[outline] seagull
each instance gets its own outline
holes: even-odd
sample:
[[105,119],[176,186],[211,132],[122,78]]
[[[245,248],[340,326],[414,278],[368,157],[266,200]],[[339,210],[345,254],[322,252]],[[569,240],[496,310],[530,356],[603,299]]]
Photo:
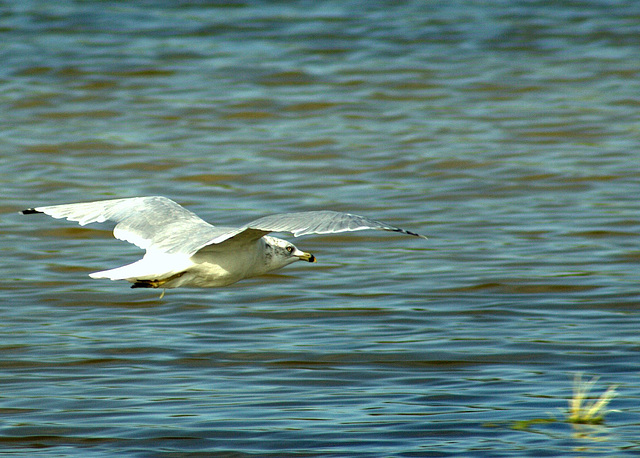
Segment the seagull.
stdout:
[[425,236],[361,216],[333,211],[317,211],[277,214],[257,219],[240,227],[227,227],[213,226],[172,200],[161,196],[149,196],[29,208],[19,212],[25,215],[42,213],[55,218],[63,218],[81,224],[109,222],[115,223],[113,233],[116,238],[133,244],[147,251],[142,259],[124,266],[89,274],[93,279],[128,280],[133,288],[163,288],[163,296],[165,288],[190,287],[223,287],[247,278],[259,276],[282,268],[296,261],[317,262],[314,255],[300,250],[288,241],[267,235],[272,232],[289,233],[296,237],[308,234],[324,234],[373,229],[401,233],[426,239]]

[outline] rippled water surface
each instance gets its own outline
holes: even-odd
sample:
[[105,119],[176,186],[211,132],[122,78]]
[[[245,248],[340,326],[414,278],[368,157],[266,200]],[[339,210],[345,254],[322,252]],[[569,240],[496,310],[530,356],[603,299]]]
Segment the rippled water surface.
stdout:
[[[405,456],[631,456],[640,453],[640,296],[638,292],[640,216],[640,4],[634,1],[328,2],[125,2],[19,1],[0,4],[0,176],[2,193],[0,229],[0,445],[4,454],[19,456]],[[391,234],[364,233],[302,238],[295,244],[319,257],[319,264],[296,264],[276,274],[223,289],[173,289],[160,301],[158,291],[129,289],[126,283],[92,280],[86,274],[132,262],[140,251],[111,237],[107,227],[81,227],[40,215],[20,216],[16,211],[29,206],[156,194],[171,197],[214,224],[238,225],[268,213],[328,209],[359,213],[429,235],[428,241]],[[573,425],[565,419],[575,373],[598,378],[593,395],[618,385],[602,425]]]

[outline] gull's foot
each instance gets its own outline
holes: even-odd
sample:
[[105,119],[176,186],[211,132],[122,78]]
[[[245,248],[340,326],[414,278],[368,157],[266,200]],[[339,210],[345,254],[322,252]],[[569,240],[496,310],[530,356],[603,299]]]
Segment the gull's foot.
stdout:
[[163,279],[149,280],[145,279],[137,280],[131,285],[131,288],[158,288],[164,286],[168,282],[177,278],[181,277],[185,272],[181,272],[174,275]]

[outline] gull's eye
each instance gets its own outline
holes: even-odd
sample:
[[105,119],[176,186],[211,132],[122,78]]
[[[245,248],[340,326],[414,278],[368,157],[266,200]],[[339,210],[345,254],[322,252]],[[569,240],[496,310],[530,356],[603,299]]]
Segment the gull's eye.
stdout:
[[294,247],[290,245],[286,247],[286,251],[289,253],[292,253],[294,251]]

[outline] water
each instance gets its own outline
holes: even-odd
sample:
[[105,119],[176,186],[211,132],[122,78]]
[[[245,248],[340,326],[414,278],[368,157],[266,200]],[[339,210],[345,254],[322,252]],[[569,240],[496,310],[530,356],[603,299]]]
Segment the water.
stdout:
[[[0,445],[7,456],[633,456],[640,450],[638,269],[640,124],[639,117],[640,5],[630,1],[460,2],[138,2],[11,1],[0,6],[0,86],[1,274],[0,295]],[[267,213],[325,209],[353,211],[429,235],[428,241],[379,233],[308,237],[295,243],[318,257],[318,265],[293,265],[280,273],[222,289],[169,291],[161,301],[157,291],[130,290],[126,284],[92,280],[86,274],[132,262],[140,251],[110,237],[105,228],[81,228],[67,222],[15,213],[28,206],[155,194],[171,197],[215,224],[240,224]],[[580,426],[564,421],[575,373],[599,377],[594,394],[619,385],[603,426]]]

